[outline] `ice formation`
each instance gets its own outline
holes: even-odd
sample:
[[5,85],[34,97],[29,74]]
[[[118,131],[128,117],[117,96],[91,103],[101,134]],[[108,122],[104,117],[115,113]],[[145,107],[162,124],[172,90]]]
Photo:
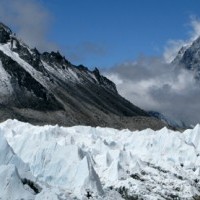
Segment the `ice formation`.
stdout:
[[[35,126],[15,120],[8,120],[0,124],[0,199],[9,199],[16,200],[20,198],[41,200],[39,199],[93,199],[127,199],[131,197],[141,199],[191,199],[200,196],[200,126],[198,125],[193,129],[184,131],[183,133],[170,130],[166,128],[156,131],[149,129],[141,131],[118,130],[109,128],[78,126],[68,128],[56,126]],[[32,184],[28,183],[23,180],[30,180]],[[8,196],[14,194],[14,196]]]

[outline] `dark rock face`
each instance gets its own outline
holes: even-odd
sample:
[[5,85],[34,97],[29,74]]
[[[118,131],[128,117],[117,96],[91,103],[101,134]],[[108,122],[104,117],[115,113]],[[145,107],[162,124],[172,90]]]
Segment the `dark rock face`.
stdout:
[[149,111],[148,113],[149,115],[158,119],[162,121],[167,125],[165,126],[169,126],[172,129],[181,131],[189,128],[193,128],[188,126],[184,123],[185,122],[178,120],[180,121],[175,121],[171,119],[168,117],[167,117],[160,113],[155,111]]
[[10,36],[12,33],[12,32],[8,27],[1,23],[0,24],[0,43],[6,43],[9,39],[10,41]]
[[12,101],[10,102],[6,102],[6,104],[12,106],[16,106],[20,108],[30,108],[40,110],[54,110],[61,109],[62,107],[55,99],[53,95],[50,93],[39,83],[16,62],[6,55],[1,51],[0,50],[0,55],[2,66],[3,66],[5,71],[10,75],[11,79],[11,84],[13,88]]
[[148,127],[158,129],[166,125],[155,118],[150,117],[148,113],[135,106],[118,94],[115,84],[105,77],[101,75],[97,68],[93,71],[82,65],[78,66],[74,66],[58,52],[45,52],[41,54],[37,49],[31,49],[25,44],[17,39],[17,37],[13,37],[11,30],[4,25],[0,23],[0,75],[6,77],[0,81],[0,120],[4,120],[8,118],[14,118],[36,124],[55,124],[71,126],[72,125],[78,125],[105,126],[119,128],[141,129]]

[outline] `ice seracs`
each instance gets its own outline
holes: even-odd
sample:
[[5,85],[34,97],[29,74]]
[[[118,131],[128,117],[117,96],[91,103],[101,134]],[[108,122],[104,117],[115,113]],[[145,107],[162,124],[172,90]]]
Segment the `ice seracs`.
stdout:
[[7,200],[17,200],[21,199],[32,200],[34,199],[34,192],[27,184],[25,188],[25,186],[22,181],[20,176],[19,176],[17,168],[16,169],[15,165],[7,164],[9,165],[0,165],[0,199]]
[[[1,163],[8,166],[12,164],[23,171],[27,171],[26,170],[27,163],[30,167],[30,171],[35,178],[36,182],[41,188],[38,194],[27,193],[38,199],[47,199],[51,197],[53,199],[72,199],[76,198],[81,199],[114,199],[127,198],[152,199],[191,199],[200,196],[200,186],[199,181],[200,165],[199,142],[200,129],[198,124],[194,129],[187,130],[182,133],[169,130],[166,128],[156,131],[149,129],[141,131],[118,130],[109,128],[78,126],[66,128],[57,126],[35,126],[15,120],[9,120],[0,124],[1,134],[1,138],[5,137],[9,144],[14,149],[6,155],[17,155],[25,164],[18,164],[18,162]],[[5,150],[0,145],[1,152]],[[6,160],[4,157],[0,160]]]
[[0,150],[1,154],[0,159],[0,165],[14,165],[17,169],[18,172],[22,178],[24,178],[28,176],[30,176],[30,170],[29,165],[24,163],[14,152],[13,150],[7,142],[1,132],[0,137]]
[[32,175],[29,168],[28,164],[26,164],[17,156],[9,145],[4,137],[1,132],[0,137],[0,199],[7,200],[17,200],[21,199],[32,200],[34,199],[34,195],[36,195],[35,191],[32,189],[28,183],[34,183],[35,179]]

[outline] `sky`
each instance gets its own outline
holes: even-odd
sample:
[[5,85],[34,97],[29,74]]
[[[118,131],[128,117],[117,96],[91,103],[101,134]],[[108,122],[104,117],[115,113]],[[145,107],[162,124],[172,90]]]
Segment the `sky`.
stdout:
[[[200,1],[196,0],[83,0],[5,0],[0,0],[1,12],[5,14],[0,14],[1,20],[10,26],[28,42],[32,45],[36,45],[42,51],[54,49],[58,50],[68,58],[73,64],[83,64],[91,68],[97,67],[102,68],[108,68],[120,63],[127,61],[131,61],[142,55],[162,55],[165,48],[169,40],[185,40],[190,33],[190,18],[198,16],[200,12]],[[40,41],[37,45],[36,40]]]
[[200,108],[199,104],[200,94],[200,89],[190,72],[180,69],[175,72],[169,62],[173,60],[181,46],[190,45],[200,34],[200,0],[83,0],[0,0],[0,21],[4,22],[16,32],[17,36],[21,38],[32,47],[36,47],[41,51],[55,51],[59,50],[70,62],[77,65],[82,64],[92,69],[98,67],[104,75],[111,79],[115,83],[120,94],[136,105],[146,110],[151,110],[160,112],[171,119],[186,122],[190,124],[200,123]]
[[[141,55],[161,55],[166,44],[170,40],[183,39],[187,39],[190,29],[190,17],[198,15],[200,12],[200,1],[196,0],[94,0],[87,0],[83,1],[79,0],[68,0],[66,1],[57,0],[53,1],[48,1],[47,6],[49,10],[54,14],[56,23],[51,36],[53,40],[56,34],[57,36],[56,43],[60,45],[64,51],[70,57],[74,55],[73,59],[75,63],[79,62],[92,67],[96,66],[103,67],[109,67],[122,62],[132,60]],[[82,56],[77,54],[86,54]]]

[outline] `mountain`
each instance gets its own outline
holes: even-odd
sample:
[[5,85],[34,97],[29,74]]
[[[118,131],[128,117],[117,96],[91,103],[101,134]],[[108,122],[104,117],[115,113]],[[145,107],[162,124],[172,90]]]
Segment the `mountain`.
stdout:
[[192,128],[190,126],[186,125],[183,121],[179,120],[172,120],[170,117],[166,116],[159,112],[155,111],[148,111],[148,113],[149,115],[158,119],[162,121],[167,125],[173,129],[178,130],[176,129],[180,130],[184,130],[188,128]]
[[97,68],[92,71],[82,65],[76,66],[72,64],[63,56],[58,52],[48,52],[40,53],[36,48],[32,49],[26,45],[23,41],[17,38],[7,26],[1,23],[0,26],[0,74],[1,78],[0,83],[0,122],[9,118],[15,118],[19,120],[36,124],[57,124],[67,126],[82,124],[80,125],[105,126],[119,128],[142,129],[148,127],[158,129],[164,126],[161,121],[151,117],[146,112],[132,104],[118,94],[115,84],[105,77],[101,75]]
[[[200,36],[190,44],[189,43],[181,47],[174,59],[171,63],[168,63],[174,67],[174,73],[176,73],[176,69],[178,72],[180,69],[189,70],[194,76],[195,79],[197,83],[200,81]],[[163,115],[163,114],[156,111],[150,111],[147,113],[151,116],[161,120],[162,121],[167,124],[172,128],[179,129],[184,129],[193,127],[194,126],[188,123],[189,122],[182,121],[178,119],[172,119],[167,116]]]
[[180,66],[186,69],[194,72],[194,75],[196,79],[200,79],[200,37],[198,37],[192,44],[182,47],[179,51],[177,55],[173,61],[171,62],[176,66]]

